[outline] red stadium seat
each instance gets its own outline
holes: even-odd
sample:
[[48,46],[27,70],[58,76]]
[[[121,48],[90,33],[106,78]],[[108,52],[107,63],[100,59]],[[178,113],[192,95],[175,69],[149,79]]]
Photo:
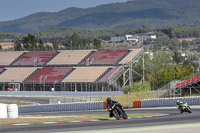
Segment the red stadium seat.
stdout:
[[18,66],[23,65],[27,65],[31,66],[30,65],[34,66],[35,64],[35,66],[42,65],[49,60],[52,56],[56,54],[57,51],[29,51],[18,60],[12,65],[16,65]]
[[189,84],[191,80],[190,79],[186,81],[187,83],[188,84]]
[[196,79],[194,78],[193,78],[191,79],[193,83]]
[[118,60],[124,56],[122,55],[125,55],[128,51],[128,49],[121,49],[113,50],[103,49],[99,49],[95,52],[86,60],[89,60],[84,62],[83,63],[83,64],[87,64],[87,62],[90,61],[92,65],[93,64],[113,64],[117,63]]
[[43,82],[41,81],[46,82],[56,82],[60,80],[64,75],[72,69],[72,67],[44,67],[38,71],[34,74],[33,75],[33,76],[29,78],[26,82]]
[[197,76],[196,79],[199,80],[200,78],[200,76]]
[[180,85],[185,85],[186,82],[184,81],[180,83],[182,84]]
[[176,85],[177,87],[180,86],[180,83],[177,83]]

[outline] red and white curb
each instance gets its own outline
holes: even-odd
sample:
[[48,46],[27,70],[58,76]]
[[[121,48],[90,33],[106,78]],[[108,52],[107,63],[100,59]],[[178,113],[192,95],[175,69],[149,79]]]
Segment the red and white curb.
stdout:
[[[32,123],[18,124],[10,124],[0,125],[0,127],[5,126],[23,126],[32,125],[45,124],[49,124],[64,123],[73,123],[88,122],[95,122],[109,120],[117,120],[115,119],[101,119],[97,120],[88,120],[74,121],[67,121],[53,122],[48,122],[36,123]],[[166,116],[170,114],[160,114],[158,115],[145,116],[135,117],[130,117],[127,119],[135,119],[148,118],[155,117]]]

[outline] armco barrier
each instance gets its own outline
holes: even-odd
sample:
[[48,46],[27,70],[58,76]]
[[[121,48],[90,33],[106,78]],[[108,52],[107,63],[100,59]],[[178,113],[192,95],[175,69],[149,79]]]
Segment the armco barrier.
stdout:
[[133,108],[139,108],[154,107],[166,107],[177,106],[176,104],[177,100],[184,102],[187,102],[189,106],[190,105],[200,105],[200,97],[198,96],[194,96],[196,97],[183,97],[167,98],[158,98],[150,99],[138,100],[134,100],[133,103]]
[[69,111],[76,111],[93,110],[103,110],[104,108],[104,104],[106,104],[102,101],[98,102],[84,102],[76,103],[60,104],[45,104],[39,105],[23,106],[19,106],[19,113],[27,113],[44,112],[52,112]]

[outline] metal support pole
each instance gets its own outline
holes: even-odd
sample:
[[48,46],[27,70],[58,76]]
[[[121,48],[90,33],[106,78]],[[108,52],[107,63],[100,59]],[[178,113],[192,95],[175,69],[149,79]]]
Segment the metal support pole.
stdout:
[[145,75],[144,68],[145,70],[144,61],[144,50],[143,52],[143,83],[145,80]]

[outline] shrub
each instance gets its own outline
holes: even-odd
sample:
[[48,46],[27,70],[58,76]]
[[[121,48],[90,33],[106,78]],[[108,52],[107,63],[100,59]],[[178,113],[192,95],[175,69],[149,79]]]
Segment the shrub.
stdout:
[[150,85],[150,83],[148,82],[137,82],[133,83],[130,87],[129,85],[124,87],[123,90],[124,94],[128,94],[128,92],[139,91],[150,91],[151,90]]

